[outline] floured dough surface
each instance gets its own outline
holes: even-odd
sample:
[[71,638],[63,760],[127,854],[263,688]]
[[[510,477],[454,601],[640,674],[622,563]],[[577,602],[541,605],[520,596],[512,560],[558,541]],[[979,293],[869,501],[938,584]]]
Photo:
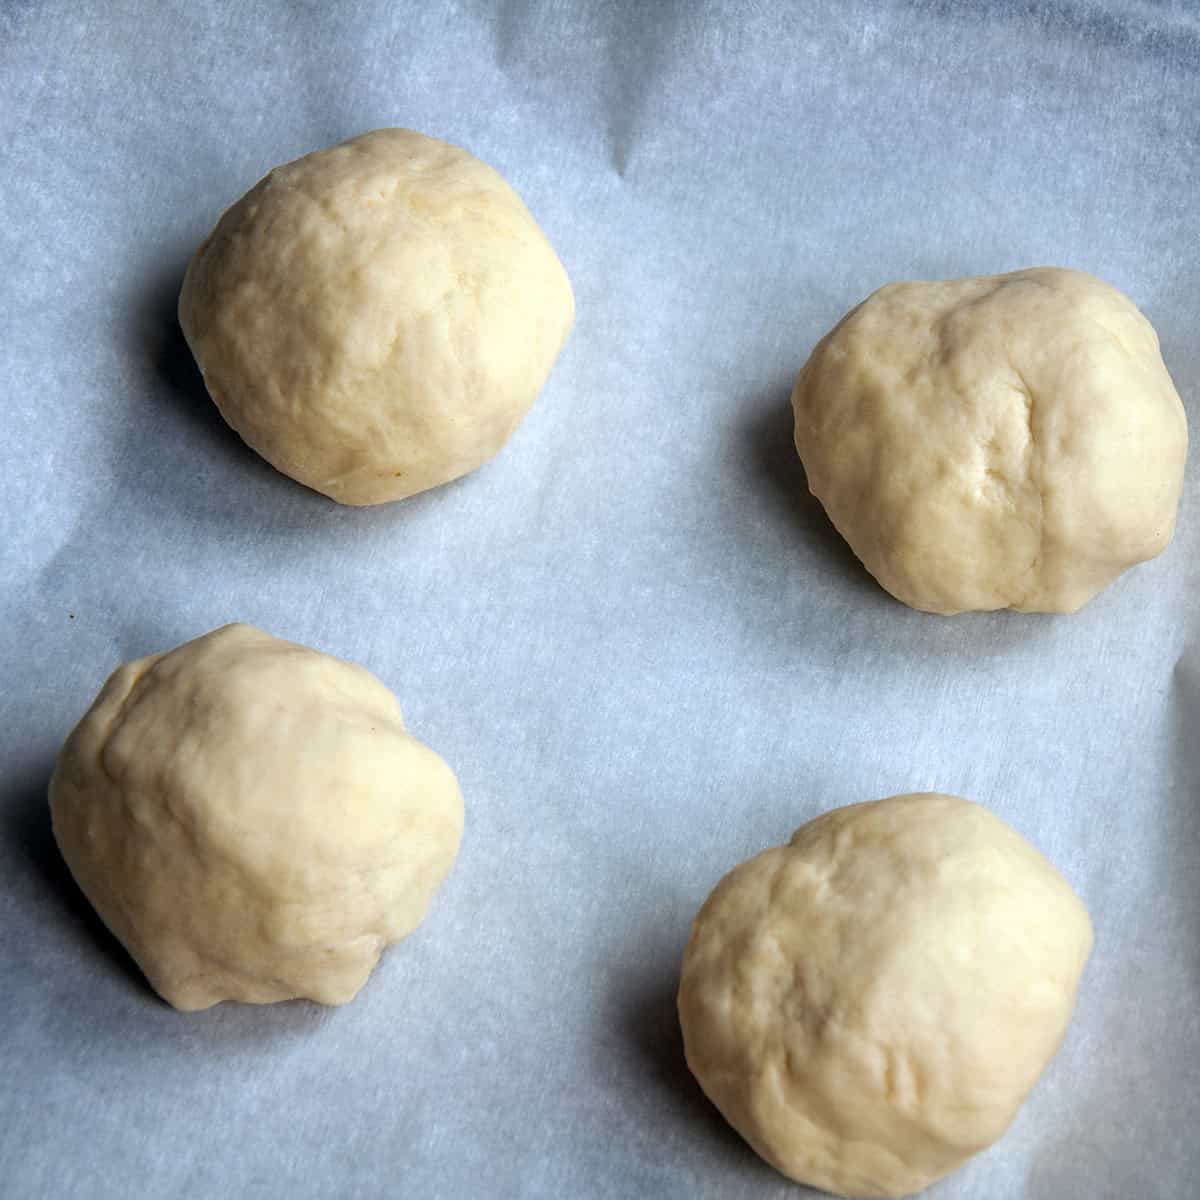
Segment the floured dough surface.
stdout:
[[1088,914],[1065,880],[1035,848],[986,809],[957,797],[926,793],[855,805],[824,814],[797,831],[788,845],[769,850],[730,871],[706,901],[694,922],[682,969],[679,1008],[688,1064],[712,1102],[760,1155],[790,1178],[839,1194],[868,1197],[909,1195],[954,1169],[1002,1135],[1063,1037],[1093,937]]
[[440,757],[405,731],[397,701],[385,686],[365,669],[243,625],[229,625],[163,654],[128,662],[114,673],[61,750],[49,790],[54,832],[64,857],[84,893],[160,994],[177,1009],[200,1009],[226,999],[263,1003],[299,996],[336,1005],[354,998],[385,948],[413,931],[455,859],[463,828],[463,804],[454,774]]
[[215,403],[244,440],[281,471],[342,503],[360,505],[399,499],[458,477],[482,465],[500,449],[538,396],[574,319],[574,300],[566,272],[521,199],[495,170],[458,147],[408,130],[383,128],[276,168],[224,214],[189,266],[179,302],[179,319]]
[[1172,537],[1188,442],[1184,409],[1163,363],[1155,330],[1119,291],[1083,272],[1041,267],[1001,276],[888,284],[855,309],[817,345],[794,386],[795,439],[811,488],[863,564],[888,591],[912,607],[938,613],[1008,608],[1024,611],[1073,612],[1130,566],[1159,554]]

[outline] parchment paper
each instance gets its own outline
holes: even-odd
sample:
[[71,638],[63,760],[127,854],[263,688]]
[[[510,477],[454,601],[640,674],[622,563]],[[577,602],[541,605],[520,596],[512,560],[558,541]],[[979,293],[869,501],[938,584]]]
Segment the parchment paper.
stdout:
[[[831,806],[922,788],[953,791],[989,804],[1053,858],[1091,907],[1098,939],[1067,1042],[1002,1142],[932,1192],[943,1200],[1192,1197],[1200,1186],[1200,802],[1197,488],[1187,487],[1174,544],[1072,616],[922,616],[889,599],[858,566],[808,495],[790,441],[787,389],[815,340],[880,283],[1060,264],[1091,270],[1128,292],[1152,320],[1194,422],[1199,391],[1200,18],[1192,2],[454,3],[13,3],[0,7],[0,612],[0,984],[0,1193],[7,1197],[778,1197],[803,1194],[756,1159],[706,1102],[684,1067],[673,1005],[678,963],[694,911],[724,871]],[[44,792],[55,752],[110,670],[236,618],[365,664],[398,692],[410,726],[458,770],[469,812],[461,858],[419,932],[387,954],[359,999],[339,1011],[300,1002],[177,1015],[152,994],[75,889],[51,838]],[[273,472],[225,428],[206,397],[173,318],[184,262],[223,210],[272,165],[366,130],[396,123],[451,139],[498,167],[526,199],[572,274],[578,324],[538,405],[495,463],[460,482],[392,507],[344,510]]]

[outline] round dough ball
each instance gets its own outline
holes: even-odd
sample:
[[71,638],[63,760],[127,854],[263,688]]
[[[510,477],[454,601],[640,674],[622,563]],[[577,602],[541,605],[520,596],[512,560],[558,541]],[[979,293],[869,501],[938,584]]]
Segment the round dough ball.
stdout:
[[54,832],[63,856],[84,893],[160,994],[176,1008],[193,1011],[227,999],[262,1003],[303,996],[326,1004],[345,1004],[360,990],[385,947],[412,932],[456,857],[463,826],[463,804],[454,774],[438,755],[405,732],[396,700],[381,682],[362,668],[240,624],[226,626],[168,652],[127,663],[113,674],[60,752],[49,790]]
[[564,268],[522,201],[495,170],[459,148],[408,130],[384,128],[274,169],[223,215],[188,267],[179,302],[179,320],[214,400],[227,422],[276,469],[344,504],[365,505],[400,499],[467,474],[491,458],[505,443],[540,392],[574,319],[574,297]]
[[794,1180],[846,1196],[904,1196],[920,1190],[995,1141],[1005,1130],[1064,1035],[1093,936],[1087,912],[1068,884],[1038,851],[985,808],[955,797],[926,792],[830,811],[797,831],[788,845],[766,851],[735,869],[717,885],[695,920],[683,964],[678,1003],[688,1064],[712,1102],[762,1157]]
[[1040,267],[1004,275],[937,282],[902,282],[884,286],[846,316],[817,346],[794,384],[795,441],[812,490],[857,556],[885,589],[912,608],[945,614],[969,610],[1075,611],[1127,568],[1158,554],[1172,537],[1188,442],[1184,409],[1162,361],[1154,329],[1123,294],[1079,271]]

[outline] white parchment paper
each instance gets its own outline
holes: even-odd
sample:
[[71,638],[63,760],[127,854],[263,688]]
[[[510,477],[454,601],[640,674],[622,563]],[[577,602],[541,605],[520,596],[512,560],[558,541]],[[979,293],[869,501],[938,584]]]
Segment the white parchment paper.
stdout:
[[[684,1066],[673,1006],[678,963],[693,912],[723,871],[832,805],[931,787],[984,801],[1050,854],[1090,905],[1098,940],[1066,1043],[1004,1140],[932,1192],[945,1198],[1190,1198],[1200,1187],[1200,646],[1195,602],[1200,511],[1189,485],[1174,545],[1071,617],[919,615],[891,600],[862,572],[810,498],[789,441],[788,386],[815,340],[879,283],[1060,264],[1091,270],[1129,293],[1153,321],[1194,422],[1200,393],[1200,15],[1191,1],[687,3],[31,3],[0,5],[0,671],[0,1194],[9,1197],[771,1197],[803,1194],[757,1160],[706,1103]],[[410,726],[459,772],[469,814],[461,858],[419,932],[387,954],[359,999],[339,1011],[302,1003],[175,1014],[156,999],[75,890],[51,839],[44,791],[56,749],[112,667],[236,618],[366,664],[399,694]],[[578,324],[541,400],[500,458],[469,478],[397,506],[344,510],[273,472],[226,430],[206,397],[173,318],[184,263],[221,211],[273,164],[377,126],[397,124],[448,138],[496,165],[520,191],[559,251],[577,290]]]

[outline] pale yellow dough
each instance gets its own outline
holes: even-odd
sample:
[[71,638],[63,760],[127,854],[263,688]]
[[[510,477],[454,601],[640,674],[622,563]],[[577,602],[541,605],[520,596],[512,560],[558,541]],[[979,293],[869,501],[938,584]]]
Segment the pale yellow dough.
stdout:
[[688,1064],[712,1102],[762,1157],[792,1179],[848,1197],[895,1197],[918,1192],[1002,1135],[1064,1036],[1093,936],[1088,914],[1065,880],[1037,850],[988,810],[959,798],[926,792],[826,812],[796,832],[789,845],[766,851],[728,873],[699,911],[685,954],[678,1002]]
[[367,670],[243,625],[229,625],[163,654],[128,662],[114,673],[61,750],[49,790],[55,838],[79,886],[161,995],[179,1010],[201,1009],[226,999],[263,1003],[303,996],[330,1005],[347,1003],[362,987],[384,948],[414,930],[455,858],[463,829],[463,804],[454,774],[440,757],[405,731],[396,699]]
[[538,396],[574,319],[574,300],[567,274],[522,200],[495,170],[461,149],[410,130],[383,128],[276,168],[227,211],[189,264],[178,306],[181,325],[220,412],[245,441],[282,472],[344,504],[365,505],[400,499],[464,475],[490,459],[504,444]]
[[1188,442],[1185,412],[1161,358],[1157,335],[1126,296],[1092,276],[1071,269],[1037,268],[1000,276],[888,284],[852,311],[819,343],[794,384],[795,441],[812,490],[862,563],[891,594],[916,609],[945,614],[969,610],[1075,611],[1130,566],[1159,554],[1173,533]]

